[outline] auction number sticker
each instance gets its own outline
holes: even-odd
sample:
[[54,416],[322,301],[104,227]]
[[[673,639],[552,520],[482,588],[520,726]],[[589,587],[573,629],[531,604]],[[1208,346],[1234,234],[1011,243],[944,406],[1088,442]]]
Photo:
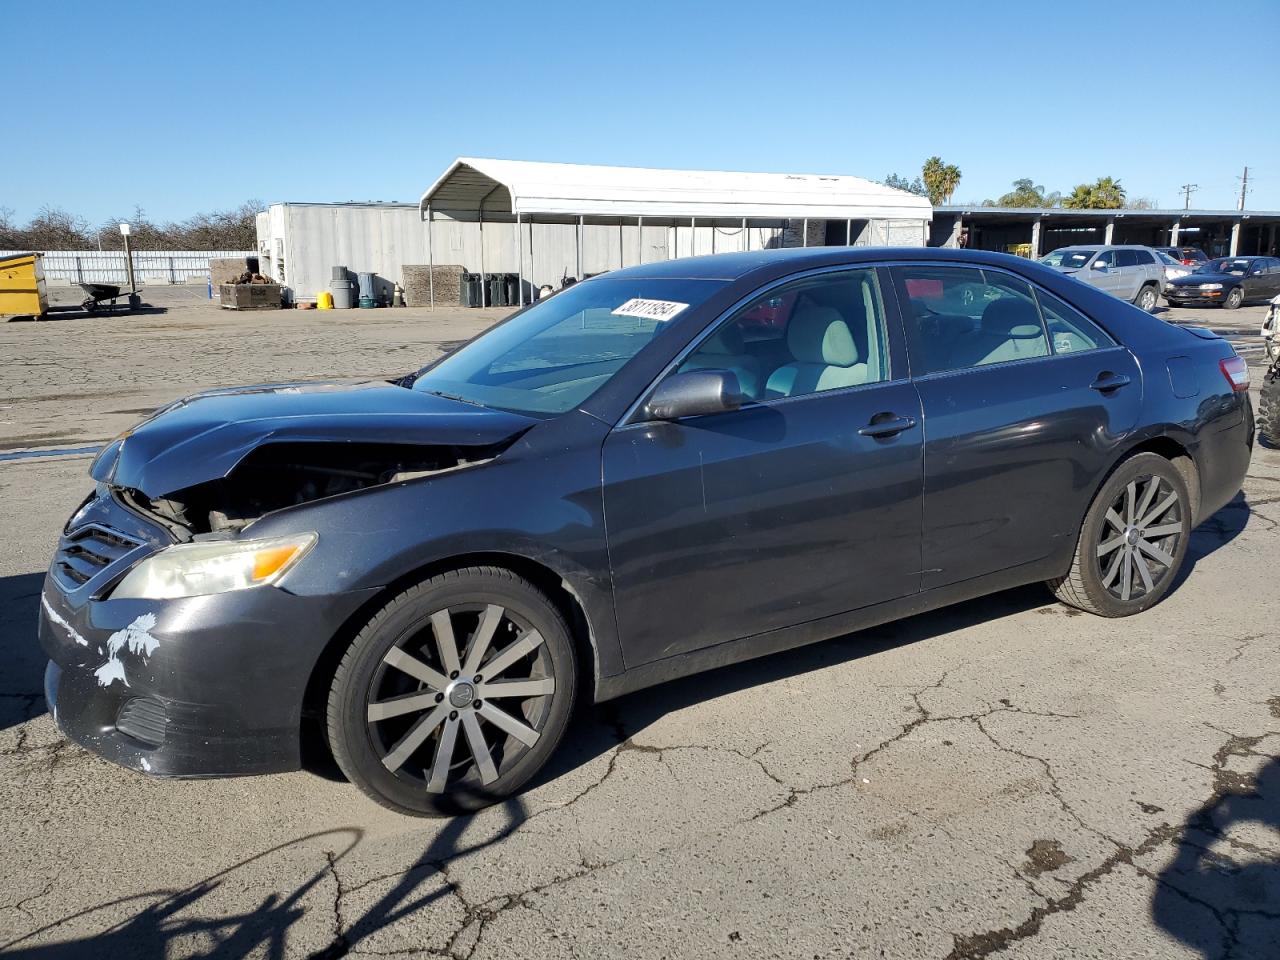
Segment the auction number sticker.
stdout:
[[611,315],[637,317],[662,321],[670,320],[688,307],[686,303],[638,298],[633,298],[611,311]]

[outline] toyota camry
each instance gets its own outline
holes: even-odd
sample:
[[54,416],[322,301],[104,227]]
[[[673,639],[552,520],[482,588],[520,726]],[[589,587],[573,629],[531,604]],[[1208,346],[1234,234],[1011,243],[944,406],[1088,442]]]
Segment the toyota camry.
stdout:
[[154,777],[209,777],[295,770],[317,745],[370,797],[400,812],[438,815],[476,808],[519,792],[559,745],[577,700],[603,701],[674,678],[839,635],[1019,585],[1043,581],[1060,601],[1105,618],[1141,614],[1175,586],[1193,528],[1237,494],[1254,443],[1246,364],[1226,341],[1207,331],[1169,325],[1118,299],[1029,260],[965,250],[843,248],[750,252],[648,264],[583,281],[524,309],[428,367],[391,382],[278,384],[205,392],[162,408],[101,450],[90,469],[94,488],[65,526],[43,588],[38,637],[49,658],[45,694],[59,727],[88,750]]

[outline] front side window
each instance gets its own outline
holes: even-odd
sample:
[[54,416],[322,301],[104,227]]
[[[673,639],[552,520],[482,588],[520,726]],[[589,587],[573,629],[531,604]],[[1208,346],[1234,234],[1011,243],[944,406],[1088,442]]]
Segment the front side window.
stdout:
[[645,346],[666,334],[679,314],[705,301],[725,285],[725,281],[657,278],[634,279],[601,277],[563,290],[494,328],[421,374],[411,388],[472,403],[538,416],[552,416],[569,411],[586,400]]
[[957,267],[912,267],[899,268],[912,351],[912,372],[917,376],[938,372],[1046,356],[1050,351],[1032,290],[1023,280],[995,271]]
[[1101,264],[1109,268],[1115,268],[1118,264],[1117,255],[1117,251],[1111,250],[1104,251],[1098,255],[1096,262]]
[[1096,251],[1092,250],[1086,250],[1058,249],[1041,258],[1039,262],[1051,267],[1071,269],[1079,269],[1084,267]]
[[767,401],[878,382],[889,378],[883,303],[874,268],[825,273],[785,284],[750,302],[713,331],[703,342],[680,363],[676,372],[704,369],[720,369],[734,372],[747,401]]

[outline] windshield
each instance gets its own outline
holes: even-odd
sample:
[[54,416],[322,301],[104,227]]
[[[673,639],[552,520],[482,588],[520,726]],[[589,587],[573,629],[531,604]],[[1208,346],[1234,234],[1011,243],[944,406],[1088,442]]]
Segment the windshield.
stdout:
[[1196,273],[1223,274],[1242,277],[1247,274],[1251,261],[1247,259],[1229,258],[1221,258],[1209,261],[1197,269]]
[[1157,255],[1164,265],[1182,266],[1181,262],[1163,251],[1157,251]]
[[723,287],[725,281],[678,279],[633,279],[604,277],[571,286],[499,325],[421,374],[411,388],[481,405],[541,416],[561,414],[581,404],[644,347],[665,333],[683,310],[701,303]]
[[1041,258],[1039,262],[1051,267],[1060,267],[1078,269],[1083,268],[1098,251],[1090,249],[1086,250],[1059,249],[1052,252]]

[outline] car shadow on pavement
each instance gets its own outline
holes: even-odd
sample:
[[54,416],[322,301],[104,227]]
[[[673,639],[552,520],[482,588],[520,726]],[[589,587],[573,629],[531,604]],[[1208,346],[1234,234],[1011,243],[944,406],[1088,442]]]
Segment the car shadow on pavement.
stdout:
[[1191,575],[1198,562],[1232,541],[1244,531],[1255,515],[1244,491],[1239,491],[1231,501],[1201,523],[1193,530],[1184,561],[1171,588],[1171,593],[1177,591]]
[[43,693],[43,677],[46,659],[37,642],[37,618],[44,572],[0,577],[0,659],[5,665],[0,675],[0,731],[19,725],[44,713],[46,709]]
[[[579,711],[558,751],[535,779],[533,786],[554,780],[614,748],[665,715],[731,693],[875,655],[881,652],[1055,603],[1052,596],[1043,585],[1035,584],[997,593],[832,639],[676,680]],[[1196,564],[1237,537],[1254,516],[1242,492],[1193,531],[1186,558],[1172,589],[1178,590]]]
[[[382,879],[395,880],[383,895],[362,911],[343,912],[342,900],[348,886],[370,882],[364,878],[343,879],[342,862],[362,842],[365,830],[351,825],[301,836],[257,853],[182,889],[163,888],[104,901],[48,922],[0,947],[0,956],[30,960],[77,960],[89,956],[105,960],[175,956],[236,960],[253,954],[279,958],[300,953],[289,944],[289,930],[309,910],[332,911],[338,921],[331,941],[322,948],[305,950],[313,960],[331,960],[348,955],[360,942],[384,928],[440,900],[459,895],[446,873],[450,862],[505,840],[529,818],[523,801],[515,797],[487,812],[477,839],[468,842],[466,833],[481,820],[468,815],[441,822],[422,852],[399,872]],[[200,903],[223,887],[232,897],[264,884],[263,876],[249,871],[250,866],[270,871],[275,855],[297,852],[305,844],[324,862],[292,889],[265,892],[256,907],[236,913]],[[470,910],[443,955],[455,954],[454,944],[470,927]],[[96,913],[102,915],[97,933],[80,933]],[[322,904],[305,903],[309,894],[326,885]],[[59,928],[69,925],[78,932],[69,939],[59,939]],[[137,903],[137,912],[119,921],[121,909]],[[495,810],[505,819],[496,831],[492,825]]]
[[[1262,738],[1235,736],[1219,751],[1214,763],[1214,794],[1174,832],[1175,856],[1159,874],[1152,900],[1152,916],[1159,927],[1206,958],[1276,956],[1280,954],[1280,863],[1277,852],[1280,837],[1280,759],[1272,756],[1255,777],[1224,768],[1231,757],[1260,756],[1253,749]],[[1272,713],[1280,718],[1280,698],[1272,702]]]

